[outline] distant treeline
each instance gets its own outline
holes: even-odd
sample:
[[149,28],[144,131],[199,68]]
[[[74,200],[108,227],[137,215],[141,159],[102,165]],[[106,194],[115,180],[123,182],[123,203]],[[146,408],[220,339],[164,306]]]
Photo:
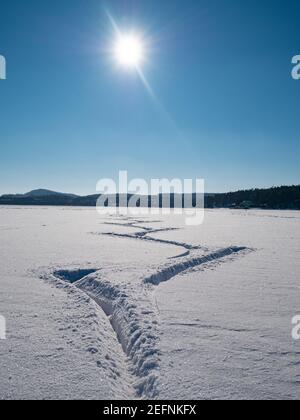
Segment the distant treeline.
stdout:
[[[283,209],[300,210],[300,185],[296,186],[289,186],[275,187],[268,189],[253,189],[227,193],[215,194],[205,194],[205,208],[237,208],[247,209],[251,208],[274,209]],[[82,196],[77,196],[68,194],[49,192],[37,195],[35,191],[24,195],[5,195],[0,198],[0,205],[63,206],[95,206],[100,195]],[[168,201],[165,195],[142,197],[136,200],[136,206],[151,207],[181,207],[187,198],[194,207],[197,202],[195,193],[191,201],[191,196],[175,195],[171,194]],[[117,207],[132,198],[132,195],[128,195],[124,200],[124,196],[117,195],[113,201]],[[108,206],[108,200],[103,204]]]
[[253,207],[271,209],[291,209],[300,210],[300,185],[296,186],[289,186],[275,187],[268,189],[258,189],[244,190],[235,192],[211,195],[207,195],[205,199],[205,204],[207,208],[227,208],[231,207],[242,208],[249,208]]

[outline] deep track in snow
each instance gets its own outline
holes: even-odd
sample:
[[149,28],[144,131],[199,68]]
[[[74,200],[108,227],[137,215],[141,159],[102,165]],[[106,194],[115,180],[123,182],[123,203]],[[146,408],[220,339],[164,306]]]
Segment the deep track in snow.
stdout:
[[[192,269],[202,268],[233,259],[250,251],[248,248],[234,246],[213,250],[203,247],[175,241],[155,238],[149,235],[157,233],[174,231],[175,228],[156,229],[151,227],[141,225],[144,221],[133,220],[126,223],[105,223],[109,225],[137,229],[139,230],[133,234],[111,233],[96,233],[100,235],[106,235],[117,238],[147,241],[183,248],[185,252],[169,259],[159,267],[150,268],[151,275],[132,272],[128,272],[131,282],[120,283],[120,272],[112,270],[94,270],[82,268],[78,270],[67,269],[51,272],[54,277],[72,284],[93,299],[105,313],[109,320],[114,333],[121,346],[125,357],[128,361],[128,371],[133,380],[132,386],[137,397],[149,399],[158,397],[159,366],[159,335],[158,326],[159,318],[153,295],[154,287]],[[176,262],[169,261],[175,258]]]

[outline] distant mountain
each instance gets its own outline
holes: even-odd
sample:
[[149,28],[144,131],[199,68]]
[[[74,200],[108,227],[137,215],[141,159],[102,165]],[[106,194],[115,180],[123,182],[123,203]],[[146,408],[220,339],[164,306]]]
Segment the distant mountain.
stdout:
[[73,203],[75,199],[79,198],[77,195],[57,192],[45,189],[37,189],[24,194],[10,194],[4,195],[0,197],[0,204],[11,205],[34,205],[57,206],[55,205],[67,206],[74,205]]
[[[236,208],[247,209],[252,208],[275,209],[285,209],[300,210],[300,185],[295,186],[289,186],[275,187],[267,189],[256,189],[217,194],[205,194],[205,208]],[[6,195],[0,196],[0,205],[64,206],[86,206],[95,207],[100,195],[80,196],[52,191],[45,189],[38,189],[25,194]],[[136,207],[159,207],[161,208],[166,206],[165,195],[161,194],[157,196],[141,196],[136,198]],[[169,207],[182,206],[187,195],[180,195],[170,194]],[[120,195],[113,196],[116,207],[123,206],[126,202],[128,206],[132,195]],[[196,204],[196,194],[188,197],[195,207]],[[104,201],[104,205],[109,204]]]
[[62,193],[49,190],[45,189],[37,189],[24,194],[25,197],[40,197],[59,196],[66,196],[76,198],[77,196],[73,194]]
[[0,198],[6,197],[15,198],[42,198],[58,196],[63,197],[69,197],[74,198],[79,197],[78,195],[58,192],[45,189],[36,189],[24,194],[8,194],[4,195]]

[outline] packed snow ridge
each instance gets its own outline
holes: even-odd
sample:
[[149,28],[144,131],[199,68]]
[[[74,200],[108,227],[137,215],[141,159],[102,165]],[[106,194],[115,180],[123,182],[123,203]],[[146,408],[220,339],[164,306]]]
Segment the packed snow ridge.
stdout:
[[79,275],[79,271],[83,274],[84,270],[59,270],[52,273],[56,278],[70,283],[87,294],[91,298],[99,305],[107,316],[128,361],[128,369],[134,380],[132,385],[135,391],[136,397],[153,398],[158,397],[157,386],[159,353],[158,344],[158,333],[157,328],[158,322],[156,308],[152,301],[151,293],[144,287],[141,281],[137,285],[135,272],[129,274],[135,287],[126,286],[121,282],[122,272],[116,271],[112,271],[100,270],[88,275],[74,282],[73,279]]
[[200,257],[191,258],[166,267],[158,271],[154,274],[144,279],[144,283],[150,283],[154,285],[158,285],[163,282],[169,281],[174,277],[188,270],[193,268],[198,267],[206,263],[215,262],[224,258],[249,250],[245,247],[229,247],[217,251]]
[[173,278],[178,275],[191,269],[202,268],[233,259],[250,251],[245,247],[234,246],[215,250],[169,240],[157,239],[150,235],[160,232],[171,232],[174,228],[157,229],[140,225],[143,221],[133,220],[126,223],[111,223],[111,225],[137,229],[136,233],[131,234],[113,233],[103,233],[101,234],[126,239],[146,240],[176,246],[185,250],[184,254],[174,257],[176,261],[169,259],[161,266],[146,270],[141,267],[103,269],[69,268],[52,270],[50,277],[56,281],[64,281],[79,289],[96,302],[109,319],[112,329],[120,344],[125,357],[129,376],[132,380],[132,386],[135,395],[139,398],[150,399],[158,397],[160,351],[159,346],[159,315],[154,293],[154,287]]

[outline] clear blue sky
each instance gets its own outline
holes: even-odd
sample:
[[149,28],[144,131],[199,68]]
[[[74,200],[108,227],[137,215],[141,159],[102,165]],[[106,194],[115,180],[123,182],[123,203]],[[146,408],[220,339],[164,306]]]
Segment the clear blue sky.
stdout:
[[[0,83],[0,193],[21,192],[40,187],[83,194],[94,193],[98,178],[116,177],[119,170],[128,169],[130,177],[205,178],[207,191],[218,192],[250,187],[300,183],[300,107],[300,82],[291,78],[291,58],[300,52],[300,0],[106,0],[2,0],[0,7],[0,52],[7,60],[7,80]],[[118,70],[105,50],[112,42],[113,32],[105,11],[106,7],[123,30],[135,28],[144,33],[149,42],[147,58],[143,71],[157,98],[157,103],[152,99],[136,74]]]

